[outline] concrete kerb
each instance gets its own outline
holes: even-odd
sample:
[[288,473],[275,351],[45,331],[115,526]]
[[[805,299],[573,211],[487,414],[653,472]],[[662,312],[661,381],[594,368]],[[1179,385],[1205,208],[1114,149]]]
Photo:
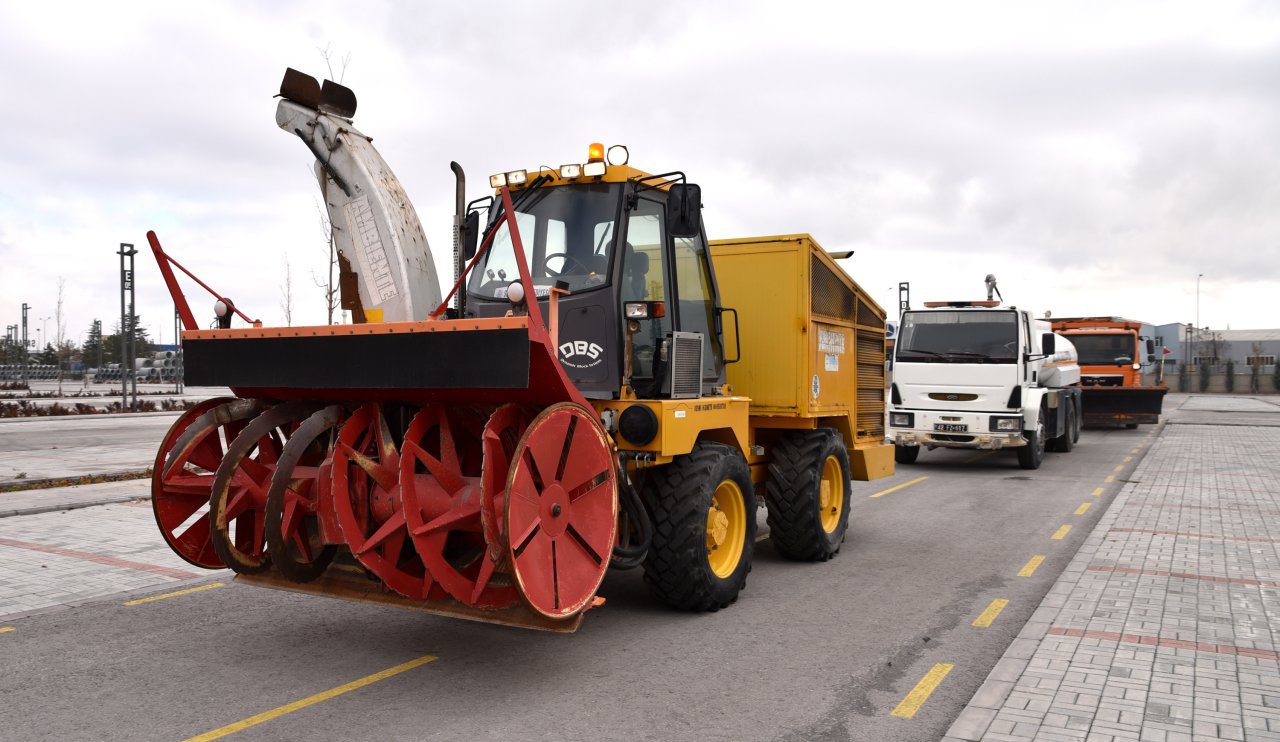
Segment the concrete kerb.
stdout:
[[76,600],[20,613],[7,614],[0,618],[7,623],[60,612],[65,610],[104,603],[117,602],[121,603],[140,598],[172,592],[216,582],[229,582],[229,570],[217,570],[208,575],[182,580],[177,580],[159,585],[152,585],[132,590]]
[[39,421],[75,420],[92,419],[104,419],[120,417],[138,417],[177,416],[181,414],[182,410],[172,411],[137,412],[123,413],[106,413],[83,415],[79,414],[44,416],[5,417],[0,419],[0,424]]
[[[974,742],[981,739],[1003,705],[1044,638],[1066,600],[1080,581],[1135,487],[1132,482],[1125,482],[1089,535],[983,683],[950,727],[941,742]],[[1133,470],[1135,476],[1139,473],[1152,446],[1143,446]],[[1162,434],[1167,421],[1162,421],[1157,428],[1156,440]]]

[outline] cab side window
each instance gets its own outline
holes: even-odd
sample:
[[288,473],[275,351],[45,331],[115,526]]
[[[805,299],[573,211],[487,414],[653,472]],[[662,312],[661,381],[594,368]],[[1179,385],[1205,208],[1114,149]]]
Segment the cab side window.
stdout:
[[714,295],[708,263],[708,252],[704,238],[700,235],[692,238],[673,237],[677,295],[680,327],[682,331],[702,333],[704,347],[702,376],[703,380],[717,381],[719,377],[718,370],[721,366],[722,350],[719,337],[716,331]]
[[[665,211],[662,203],[642,198],[628,216],[627,239],[623,249],[623,262],[621,276],[621,298],[623,303],[631,301],[666,302],[667,294],[663,244],[665,232],[664,217]],[[671,329],[669,311],[666,316],[640,320],[640,331],[634,335],[633,378],[640,380],[655,380],[655,360],[662,341]]]

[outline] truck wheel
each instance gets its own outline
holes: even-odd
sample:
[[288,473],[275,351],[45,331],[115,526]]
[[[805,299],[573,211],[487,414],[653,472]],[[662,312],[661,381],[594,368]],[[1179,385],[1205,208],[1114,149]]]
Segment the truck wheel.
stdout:
[[756,501],[749,468],[741,453],[724,444],[703,442],[696,445],[692,452],[654,470],[644,491],[651,510],[654,532],[644,567],[644,579],[656,597],[679,609],[715,611],[734,602],[744,587],[754,548],[756,531]]
[[920,450],[920,446],[913,446],[895,445],[894,457],[896,462],[900,464],[912,464],[917,460]]
[[1075,412],[1072,429],[1072,443],[1078,443],[1082,426],[1081,419],[1082,415],[1079,409],[1073,404],[1072,408]]
[[824,429],[811,431],[800,431],[781,437],[774,447],[766,486],[770,539],[780,554],[792,559],[806,561],[826,561],[838,553],[846,534],[851,490],[849,456],[842,437],[835,430]]
[[1032,432],[1023,434],[1027,440],[1026,445],[1016,449],[1018,461],[1021,468],[1031,470],[1038,469],[1041,464],[1045,449],[1045,429],[1044,414],[1042,409],[1037,418],[1036,429]]
[[1125,423],[1124,427],[1127,429],[1134,429],[1138,428],[1138,423]]

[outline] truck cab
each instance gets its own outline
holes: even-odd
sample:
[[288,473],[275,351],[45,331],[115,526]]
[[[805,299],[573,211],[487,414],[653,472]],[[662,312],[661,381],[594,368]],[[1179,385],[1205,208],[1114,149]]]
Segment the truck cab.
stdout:
[[890,390],[889,429],[898,463],[914,463],[922,448],[1017,449],[1019,464],[1031,470],[1039,467],[1045,449],[1068,451],[1078,437],[1080,414],[1078,383],[1079,372],[1072,343],[1053,334],[1048,323],[1034,318],[1028,310],[989,301],[926,302],[925,309],[903,312],[894,349],[893,382]]
[[1077,349],[1081,368],[1081,386],[1083,390],[1083,421],[1089,425],[1124,425],[1132,429],[1141,423],[1157,424],[1162,408],[1162,402],[1167,389],[1163,384],[1145,385],[1142,381],[1143,368],[1155,362],[1154,341],[1139,335],[1143,323],[1118,317],[1056,318],[1052,323],[1055,331],[1070,339]]

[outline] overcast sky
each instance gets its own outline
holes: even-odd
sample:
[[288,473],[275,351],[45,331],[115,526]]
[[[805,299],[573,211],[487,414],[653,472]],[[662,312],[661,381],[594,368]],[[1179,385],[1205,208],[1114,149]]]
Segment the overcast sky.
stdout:
[[[467,168],[470,199],[484,195],[492,172],[581,161],[591,141],[628,144],[633,165],[653,173],[679,169],[702,186],[709,238],[808,232],[829,251],[856,250],[843,267],[882,305],[895,308],[899,281],[910,281],[913,301],[981,297],[983,276],[996,273],[1006,301],[1056,315],[1121,315],[1158,323],[1195,321],[1198,274],[1200,325],[1235,329],[1280,327],[1280,4],[1257,2],[758,2],[329,2],[5,3],[0,12],[0,84],[6,119],[0,139],[0,325],[17,324],[22,302],[31,304],[29,336],[54,336],[58,278],[65,279],[66,336],[79,343],[94,317],[109,329],[119,321],[118,243],[138,245],[139,314],[153,337],[173,340],[172,306],[145,242],[151,228],[175,257],[266,324],[281,324],[286,261],[293,276],[294,324],[324,322],[324,298],[312,279],[324,275],[327,256],[309,152],[274,124],[275,94],[286,66],[325,77],[324,47],[360,101],[354,124],[369,135],[409,191],[444,277],[449,259],[453,190],[450,159]],[[202,323],[211,318],[211,300],[197,290],[187,292]]]

